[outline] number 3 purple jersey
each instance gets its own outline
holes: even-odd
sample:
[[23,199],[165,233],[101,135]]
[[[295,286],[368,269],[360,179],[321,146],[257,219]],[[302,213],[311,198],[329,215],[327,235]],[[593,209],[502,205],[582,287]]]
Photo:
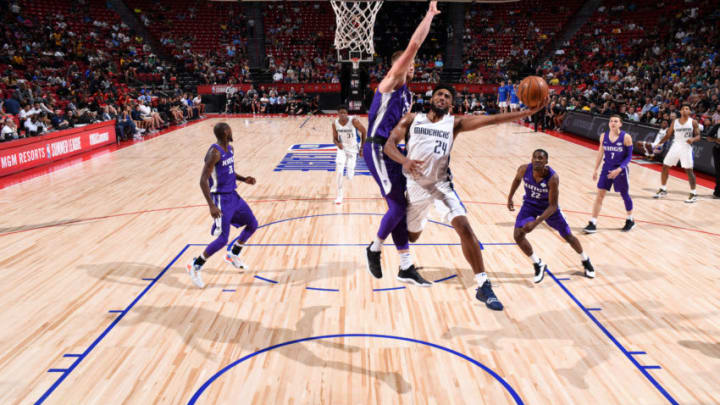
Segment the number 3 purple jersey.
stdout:
[[218,144],[214,144],[210,147],[219,151],[221,156],[220,160],[216,163],[209,181],[211,193],[232,193],[236,188],[236,178],[234,170],[234,150],[229,144],[227,153]]

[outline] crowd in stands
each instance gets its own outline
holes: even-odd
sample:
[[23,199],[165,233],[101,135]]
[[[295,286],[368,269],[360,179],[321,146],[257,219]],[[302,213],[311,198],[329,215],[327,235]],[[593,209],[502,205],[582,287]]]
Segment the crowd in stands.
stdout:
[[88,0],[73,0],[69,2],[38,3],[31,1],[9,4],[7,13],[2,15],[2,51],[0,55],[0,112],[2,119],[0,141],[7,141],[108,120],[117,119],[120,137],[125,138],[154,132],[165,126],[197,117],[204,111],[199,98],[184,94],[177,85],[167,98],[154,96],[147,90],[135,91],[128,84],[137,84],[139,78],[143,83],[168,82],[175,68],[164,64],[153,54],[140,36],[134,34],[113,11]]
[[[660,2],[644,0],[627,4],[613,2],[598,9],[591,22],[558,53],[539,67],[538,71],[549,83],[566,86],[562,96],[555,99],[549,113],[561,116],[564,111],[580,110],[600,114],[620,114],[626,120],[665,126],[678,115],[681,104],[688,103],[702,126],[707,127],[720,121],[720,49],[715,45],[720,34],[720,11],[711,0],[692,0],[680,2]],[[649,21],[644,27],[642,21]]]
[[[1,19],[0,88],[3,140],[118,118],[123,136],[155,131],[171,122],[179,123],[202,114],[199,98],[187,95],[176,85],[173,91],[157,96],[132,90],[142,83],[173,85],[179,72],[188,72],[201,84],[250,83],[247,45],[255,23],[242,4],[185,0],[157,3],[146,0],[126,0],[140,21],[156,37],[173,60],[167,64],[101,0],[61,0],[46,2],[39,0],[1,0],[7,5]],[[416,58],[415,82],[438,83],[443,70],[446,44],[456,35],[463,35],[464,63],[461,81],[468,83],[497,83],[507,78],[520,79],[531,66],[552,85],[562,86],[544,112],[545,128],[559,127],[567,111],[583,111],[600,114],[621,114],[624,119],[666,127],[684,102],[689,104],[704,128],[720,121],[720,53],[716,45],[720,30],[720,10],[712,0],[685,0],[678,2],[647,0],[606,0],[574,36],[545,61],[537,62],[582,2],[577,0],[551,4],[544,0],[525,0],[502,4],[471,4],[465,14],[465,32],[455,34],[445,18],[438,18]],[[332,46],[334,14],[328,2],[269,2],[262,4],[267,68],[274,83],[340,82],[340,66]],[[426,9],[425,3],[402,4],[387,2],[378,16],[375,33],[377,62],[367,66],[370,82],[380,82],[389,68],[387,61],[394,50],[402,49]],[[282,94],[270,87],[231,94],[226,112],[307,114],[319,111],[319,100],[301,93]],[[496,113],[496,95],[459,94],[453,110],[459,113]],[[429,96],[417,94],[414,109],[426,109]]]
[[311,96],[305,93],[303,89],[296,93],[292,86],[288,92],[279,92],[276,88],[272,87],[267,89],[262,85],[258,91],[253,85],[247,92],[230,88],[227,97],[227,101],[225,109],[225,113],[281,114],[296,115],[316,114],[320,112],[320,104],[319,95]]
[[247,40],[249,33],[250,22],[243,12],[243,6],[238,2],[216,2],[185,0],[170,2],[155,2],[143,0],[128,0],[127,3],[149,31],[159,40],[165,51],[171,55],[182,71],[187,72],[201,84],[248,83],[250,75],[247,56]]
[[583,4],[582,0],[569,0],[561,2],[550,2],[542,0],[520,0],[522,1],[496,4],[473,4],[465,13],[465,32],[462,33],[465,52],[462,81],[468,83],[498,83],[508,76],[513,77],[521,72],[529,70],[535,63],[540,53],[548,47],[559,33],[570,17]]

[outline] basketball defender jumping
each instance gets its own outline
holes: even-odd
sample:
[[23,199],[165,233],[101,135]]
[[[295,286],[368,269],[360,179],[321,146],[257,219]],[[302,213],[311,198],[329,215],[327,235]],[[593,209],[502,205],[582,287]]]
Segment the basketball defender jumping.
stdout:
[[193,283],[202,289],[205,285],[199,272],[208,258],[227,245],[231,226],[244,228],[239,237],[225,257],[225,261],[237,268],[246,268],[239,255],[246,241],[250,238],[257,228],[258,223],[251,209],[247,204],[236,192],[237,180],[253,185],[257,182],[253,177],[244,177],[234,172],[234,149],[230,144],[233,140],[231,127],[226,123],[222,122],[215,125],[213,130],[218,142],[211,146],[206,155],[205,162],[200,180],[200,187],[209,206],[210,214],[214,220],[211,230],[211,234],[218,237],[207,246],[203,253],[187,264],[187,270]]
[[[597,222],[604,198],[607,192],[613,187],[615,191],[621,193],[627,214],[625,225],[621,230],[627,232],[634,228],[635,224],[632,216],[633,202],[629,194],[629,171],[628,166],[631,160],[633,148],[632,137],[628,134],[620,130],[622,123],[619,115],[612,115],[609,121],[609,131],[604,132],[596,157],[596,162],[592,180],[598,179],[597,188],[597,194],[590,221],[583,231],[588,234],[597,232]],[[604,160],[599,179],[597,172],[600,162]]]
[[[354,176],[358,152],[362,158],[362,147],[366,139],[366,129],[357,118],[348,115],[348,108],[342,105],[338,109],[338,119],[334,121],[332,125],[333,135],[333,143],[337,146],[336,163],[337,193],[336,204],[341,204],[343,200],[343,172],[346,168],[348,180],[351,181]],[[361,140],[359,146],[357,139],[357,132],[361,133]]]
[[[430,104],[430,111],[426,114],[407,113],[394,129],[384,148],[385,153],[392,159],[401,164],[407,180],[408,207],[407,220],[410,241],[415,242],[421,234],[432,206],[438,202],[445,212],[446,221],[450,222],[460,237],[463,254],[472,267],[478,287],[476,293],[476,298],[485,303],[487,307],[493,310],[502,310],[503,306],[494,293],[485,271],[480,244],[466,216],[467,211],[454,190],[449,165],[451,151],[454,141],[461,132],[471,131],[485,126],[514,121],[530,115],[544,107],[546,100],[533,110],[487,116],[471,116],[455,117],[448,113],[454,101],[455,91],[453,87],[446,85],[439,85],[434,89]],[[402,154],[396,145],[405,139],[407,143],[407,157]]]
[[674,133],[675,136],[672,144],[664,159],[661,177],[661,186],[653,198],[661,198],[667,196],[667,190],[666,186],[670,167],[677,165],[678,161],[687,174],[690,187],[690,196],[683,202],[688,203],[693,203],[697,201],[696,184],[696,180],[693,169],[694,164],[693,159],[693,151],[692,144],[700,140],[700,130],[697,121],[691,118],[691,110],[689,105],[685,104],[681,108],[681,117],[677,119],[673,120],[663,138],[658,142],[653,144],[653,150],[665,143]]
[[437,1],[431,1],[427,13],[414,32],[406,49],[401,52],[395,52],[392,57],[392,67],[380,83],[374,97],[368,114],[369,124],[369,136],[363,148],[364,152],[363,156],[370,172],[380,188],[381,193],[389,207],[383,217],[375,238],[366,249],[369,272],[376,278],[382,278],[381,255],[381,248],[384,240],[391,234],[400,258],[400,267],[397,278],[403,281],[411,281],[419,285],[430,286],[429,282],[421,277],[413,264],[409,249],[407,224],[406,220],[407,202],[405,195],[406,187],[406,179],[402,172],[402,166],[384,153],[383,148],[394,127],[410,109],[412,97],[407,85],[414,75],[414,57],[427,36],[434,16],[440,13],[437,8]]
[[513,197],[521,182],[524,182],[525,192],[523,199],[523,204],[517,216],[514,231],[514,239],[520,248],[533,262],[535,274],[533,282],[538,283],[543,280],[547,266],[534,252],[526,236],[540,224],[545,221],[549,226],[558,231],[561,235],[581,257],[581,261],[585,271],[585,276],[589,278],[595,278],[595,272],[589,258],[584,252],[579,240],[572,234],[571,230],[558,205],[559,195],[559,175],[548,165],[548,153],[542,149],[538,149],[533,152],[531,164],[521,165],[518,169],[508,196],[507,206],[510,211],[514,211]]

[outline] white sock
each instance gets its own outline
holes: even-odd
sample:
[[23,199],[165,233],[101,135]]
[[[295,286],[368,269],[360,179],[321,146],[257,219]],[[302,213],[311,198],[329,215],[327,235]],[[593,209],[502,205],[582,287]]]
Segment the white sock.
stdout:
[[594,225],[598,224],[597,223],[597,219],[596,217],[592,217],[590,220],[590,222]]
[[659,190],[666,191],[666,187],[665,185],[661,185],[660,188],[661,189]]
[[691,194],[696,194],[696,188],[695,190],[694,188],[690,190]]
[[337,185],[339,192],[340,193],[343,187],[343,168],[337,167],[336,169],[336,173]]
[[403,252],[399,253],[400,259],[400,266],[401,270],[406,270],[412,266],[413,265],[411,255],[409,251],[407,252]]
[[372,243],[370,247],[370,251],[376,252],[380,252],[382,247],[383,241],[376,236],[375,240]]
[[589,257],[583,252],[580,253],[580,254],[582,261],[585,261],[589,259]]
[[628,215],[626,218],[627,220],[632,221],[633,221],[633,217],[632,215]]
[[483,272],[484,273],[478,273],[474,276],[477,283],[480,287],[487,281],[488,277],[487,278],[487,273]]
[[538,263],[538,265],[541,261],[541,260],[534,252],[530,257],[533,262],[534,263]]

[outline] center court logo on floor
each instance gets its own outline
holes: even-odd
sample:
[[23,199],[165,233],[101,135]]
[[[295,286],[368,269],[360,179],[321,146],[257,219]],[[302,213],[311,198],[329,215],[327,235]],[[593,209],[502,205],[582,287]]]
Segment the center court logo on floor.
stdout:
[[[284,171],[301,171],[305,172],[312,171],[320,171],[335,172],[335,160],[337,149],[335,144],[295,144],[290,146],[289,151],[273,171],[277,172]],[[370,175],[366,165],[364,159],[358,156],[356,166],[355,175]]]

